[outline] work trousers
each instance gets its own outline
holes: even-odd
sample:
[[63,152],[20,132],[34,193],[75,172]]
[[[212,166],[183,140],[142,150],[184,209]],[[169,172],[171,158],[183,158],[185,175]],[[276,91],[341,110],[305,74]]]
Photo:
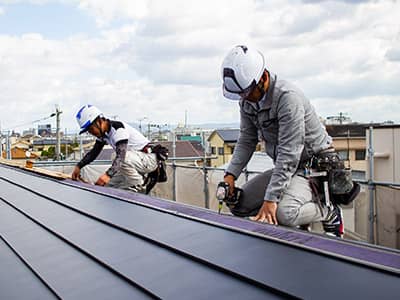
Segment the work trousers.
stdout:
[[126,153],[125,160],[121,164],[120,170],[113,176],[108,184],[108,186],[122,189],[131,190],[139,192],[144,189],[143,184],[143,176],[157,169],[157,161],[155,153],[145,153],[141,151],[129,150]]
[[[314,200],[310,185],[308,179],[303,176],[303,172],[299,169],[293,176],[288,187],[284,190],[278,203],[277,214],[277,219],[279,224],[294,227],[324,220],[329,210],[323,206],[321,211],[320,207]],[[243,191],[240,197],[239,202],[231,211],[234,215],[243,217],[248,216],[255,216],[258,212],[264,201],[265,190],[270,180],[272,174],[272,170],[267,171],[258,175],[242,186]]]

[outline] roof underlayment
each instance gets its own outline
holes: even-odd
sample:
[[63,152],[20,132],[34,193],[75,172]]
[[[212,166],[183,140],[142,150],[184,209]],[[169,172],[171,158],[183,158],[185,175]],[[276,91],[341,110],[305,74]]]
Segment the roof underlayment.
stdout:
[[185,299],[225,298],[238,299],[302,298],[311,299],[395,299],[400,293],[400,255],[399,251],[253,222],[199,208],[119,190],[92,186],[67,180],[55,180],[17,169],[0,165],[0,299],[25,299],[34,296],[40,299],[58,298],[67,299],[135,299],[140,298]]

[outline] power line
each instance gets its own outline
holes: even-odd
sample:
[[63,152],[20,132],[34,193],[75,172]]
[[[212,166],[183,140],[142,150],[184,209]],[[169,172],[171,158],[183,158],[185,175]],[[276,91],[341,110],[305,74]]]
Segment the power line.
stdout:
[[24,126],[28,125],[42,121],[49,119],[57,115],[55,114],[57,113],[52,113],[51,115],[46,117],[29,122],[24,123],[17,125],[11,126],[13,127],[4,128],[1,130],[6,131],[18,128]]

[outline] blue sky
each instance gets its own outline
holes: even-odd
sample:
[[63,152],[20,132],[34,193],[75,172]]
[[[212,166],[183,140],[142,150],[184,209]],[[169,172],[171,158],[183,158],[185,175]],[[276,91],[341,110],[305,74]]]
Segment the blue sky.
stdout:
[[62,123],[70,132],[78,129],[73,116],[81,105],[88,103],[96,105],[108,115],[116,115],[123,120],[133,123],[146,116],[152,123],[169,124],[183,123],[187,111],[189,123],[239,122],[238,104],[223,98],[221,90],[220,65],[226,53],[236,44],[245,44],[263,52],[267,61],[267,69],[300,87],[322,117],[345,113],[355,121],[362,122],[391,120],[400,123],[400,6],[399,1],[237,0],[201,1],[185,0],[53,0],[0,0],[0,124],[3,129],[43,118],[53,112],[57,104],[63,111]]
[[50,39],[62,39],[77,34],[84,34],[90,36],[96,36],[98,33],[95,20],[89,16],[86,12],[79,9],[71,3],[51,3],[45,4],[17,3],[15,4],[3,5],[3,13],[0,17],[0,34],[13,35],[19,36],[28,33],[39,33],[44,37]]

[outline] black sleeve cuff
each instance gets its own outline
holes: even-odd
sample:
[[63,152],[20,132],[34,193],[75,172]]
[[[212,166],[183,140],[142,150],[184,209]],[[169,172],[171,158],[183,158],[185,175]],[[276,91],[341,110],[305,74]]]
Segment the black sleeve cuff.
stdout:
[[224,178],[229,175],[233,176],[235,180],[237,179],[235,175],[231,173],[227,172],[225,172],[224,177]]

